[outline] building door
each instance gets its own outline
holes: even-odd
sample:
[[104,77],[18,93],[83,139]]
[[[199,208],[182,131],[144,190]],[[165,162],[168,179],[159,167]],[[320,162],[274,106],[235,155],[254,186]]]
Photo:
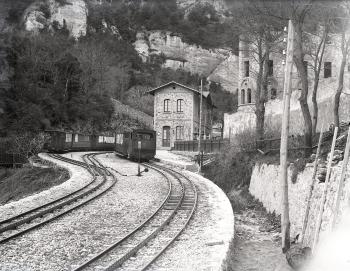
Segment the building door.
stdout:
[[164,147],[170,147],[170,127],[168,126],[164,126],[163,129],[162,145]]

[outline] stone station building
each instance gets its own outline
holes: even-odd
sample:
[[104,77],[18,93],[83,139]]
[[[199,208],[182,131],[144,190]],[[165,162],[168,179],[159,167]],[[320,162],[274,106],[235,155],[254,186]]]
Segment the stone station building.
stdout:
[[[157,149],[169,149],[174,146],[174,141],[179,140],[197,140],[199,132],[200,112],[200,90],[198,90],[172,81],[168,83],[151,90],[147,92],[154,96],[154,129],[157,135]],[[202,138],[209,138],[211,134],[213,104],[209,92],[203,92],[202,108]]]

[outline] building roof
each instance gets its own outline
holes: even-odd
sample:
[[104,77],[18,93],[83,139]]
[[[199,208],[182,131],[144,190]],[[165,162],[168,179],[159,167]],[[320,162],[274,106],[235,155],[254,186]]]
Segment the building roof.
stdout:
[[[200,95],[200,90],[195,89],[191,87],[187,86],[184,85],[174,81],[171,81],[167,83],[157,87],[146,92],[152,95],[154,95],[155,92],[164,88],[172,85],[176,85],[180,86]],[[203,91],[203,97],[206,98],[207,102],[212,105],[212,106],[216,108],[216,107],[212,102],[209,91]]]

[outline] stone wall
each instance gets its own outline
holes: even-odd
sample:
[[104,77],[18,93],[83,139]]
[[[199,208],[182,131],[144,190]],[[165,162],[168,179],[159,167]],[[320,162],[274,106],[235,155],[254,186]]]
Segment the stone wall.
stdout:
[[[224,113],[224,138],[234,138],[235,135],[240,133],[245,130],[255,129],[256,117],[254,111],[255,105],[246,105],[252,110],[240,110],[236,113],[230,114]],[[278,100],[272,100],[267,103],[265,117],[265,128],[267,133],[279,135],[280,133],[282,117],[282,103]],[[331,124],[334,123],[333,118],[333,105],[334,103],[332,93],[326,98],[318,102],[318,108],[319,106],[317,131],[320,131],[322,126],[327,130]],[[299,94],[295,92],[291,101],[290,122],[290,135],[302,135],[304,132],[304,123],[302,114],[297,98]],[[342,94],[341,97],[339,110],[340,120],[346,122],[350,122],[350,95],[346,94]],[[311,101],[309,101],[310,110],[312,114],[312,106]]]
[[[253,170],[249,190],[252,195],[261,202],[268,211],[277,214],[281,214],[280,170],[278,165],[256,164]],[[307,195],[310,187],[313,168],[313,164],[307,164],[306,168],[298,174],[297,181],[293,184],[290,178],[292,171],[290,166],[288,170],[289,201],[291,229],[291,238],[295,237],[299,233],[301,233],[303,220],[305,213]],[[335,197],[341,172],[342,161],[332,168],[332,172],[330,180],[330,189],[326,200],[325,211],[322,218],[321,233],[320,237],[321,239],[330,232],[334,214]],[[324,183],[318,183],[318,180],[313,193],[308,226],[305,238],[305,244],[311,247],[314,237],[315,227],[320,207],[320,201],[324,187]],[[340,215],[345,210],[350,196],[350,180],[348,176],[345,183],[344,195],[341,200],[340,211]],[[350,163],[347,170],[350,171]]]

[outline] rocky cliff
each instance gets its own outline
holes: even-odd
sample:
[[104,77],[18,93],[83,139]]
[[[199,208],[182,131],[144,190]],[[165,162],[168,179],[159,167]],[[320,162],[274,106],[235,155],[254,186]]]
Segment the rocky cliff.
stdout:
[[174,35],[170,32],[156,31],[143,31],[137,33],[137,39],[134,45],[136,50],[144,61],[148,61],[152,55],[161,55],[165,56],[165,62],[162,66],[174,69],[182,68],[193,73],[198,73],[208,77],[208,79],[221,84],[226,90],[233,92],[236,88],[237,77],[238,57],[232,53],[230,49],[223,48],[205,49],[199,46],[188,44],[182,41],[181,37]]
[[[227,90],[232,92],[236,90],[238,58],[232,54],[230,50],[225,48],[205,49],[199,46],[186,43],[182,41],[181,37],[170,32],[158,31],[141,31],[137,33],[137,39],[134,45],[136,50],[146,62],[152,54],[165,55],[165,62],[162,66],[174,69],[182,68],[193,73],[199,73],[207,76],[209,80],[219,83]],[[36,32],[46,27],[50,28],[55,23],[61,27],[65,24],[71,35],[77,38],[82,35],[86,34],[87,25],[88,3],[92,7],[99,5],[101,1],[93,0],[34,0],[24,11],[22,22],[26,30]],[[177,0],[177,4],[188,12],[194,7],[199,4],[207,3],[214,6],[218,12],[224,12],[226,8],[226,4],[225,0]],[[119,32],[117,26],[112,26],[115,32]]]
[[199,4],[208,4],[213,6],[217,12],[221,13],[221,14],[225,12],[227,9],[227,4],[225,0],[178,0],[176,1],[178,6],[186,10],[186,12],[188,12],[194,7]]
[[24,13],[23,19],[23,23],[26,30],[36,32],[45,27],[50,27],[56,21],[61,27],[65,24],[73,37],[78,37],[86,34],[87,22],[87,13],[88,11],[86,3],[84,0],[65,0],[65,2],[52,0],[43,1],[37,0],[28,7]]

